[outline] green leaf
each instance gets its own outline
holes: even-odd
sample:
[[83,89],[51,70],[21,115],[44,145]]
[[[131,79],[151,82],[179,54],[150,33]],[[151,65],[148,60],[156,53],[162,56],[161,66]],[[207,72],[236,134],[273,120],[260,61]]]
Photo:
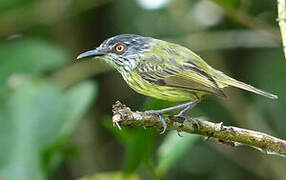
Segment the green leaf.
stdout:
[[32,0],[1,0],[0,6],[0,10],[3,11],[3,10],[11,8],[19,5],[20,4],[26,3]]
[[82,83],[72,88],[64,95],[64,99],[67,105],[66,110],[65,120],[66,122],[63,127],[60,135],[65,138],[66,137],[70,136],[74,129],[80,118],[86,111],[94,99],[96,94],[97,94],[97,87],[94,83],[90,82],[82,82]]
[[228,7],[235,8],[239,7],[240,3],[240,0],[214,0],[214,2],[219,3],[217,4],[222,5]]
[[107,116],[104,121],[102,121],[104,127],[108,129],[117,139],[118,140],[119,140],[121,144],[125,146],[129,146],[130,145],[132,140],[128,137],[131,137],[133,133],[133,132],[130,128],[126,127],[122,127],[121,126],[122,130],[115,126],[113,126],[112,121],[112,117],[108,116]]
[[[56,169],[60,162],[64,160],[66,156],[70,156],[68,155],[64,148],[62,153],[57,150],[62,150],[61,147],[68,142],[70,136],[76,127],[79,122],[80,118],[86,111],[90,105],[90,104],[94,99],[94,97],[97,93],[97,86],[90,82],[84,82],[70,89],[65,93],[63,98],[65,103],[65,114],[63,117],[63,123],[60,130],[58,138],[54,140],[54,141],[45,152],[44,156],[45,162],[45,167],[47,172],[51,172]],[[70,149],[69,153],[73,153],[74,149]]]
[[150,151],[154,144],[154,139],[156,132],[157,134],[156,130],[152,129],[147,129],[139,128],[133,129],[121,127],[124,129],[120,130],[116,127],[113,127],[110,125],[111,121],[111,117],[108,122],[108,120],[104,121],[104,126],[110,130],[115,136],[126,148],[126,156],[124,168],[124,172],[126,175],[133,174],[138,168],[142,163],[149,163],[150,157]]
[[0,91],[7,82],[11,75],[19,73],[32,74],[37,74],[60,67],[62,65],[67,61],[67,57],[65,52],[60,48],[55,45],[39,39],[27,39],[21,40],[10,41],[0,46]]
[[13,88],[11,93],[6,93],[1,95],[0,113],[0,145],[1,149],[0,160],[0,173],[3,178],[8,179],[37,180],[46,179],[46,173],[44,170],[44,164],[42,154],[45,150],[62,139],[68,137],[74,129],[80,117],[84,112],[92,100],[95,88],[89,83],[84,83],[66,91],[61,87],[51,82],[38,79],[26,79]]
[[156,174],[160,177],[163,177],[169,169],[176,165],[181,158],[186,154],[195,143],[198,140],[199,136],[186,133],[182,132],[181,134],[183,137],[179,136],[176,131],[170,131],[167,135],[164,141],[159,148],[157,153],[158,159],[158,165],[156,170]]
[[125,161],[125,165],[124,172],[129,175],[130,174],[134,173],[137,169],[143,162],[147,162],[150,157],[150,153],[152,146],[153,148],[155,131],[152,129],[147,129],[139,128],[134,131],[132,136],[129,136],[130,139],[127,151],[127,157]]
[[139,180],[139,177],[138,176],[134,174],[127,176],[126,176],[121,172],[106,172],[104,173],[98,173],[92,176],[91,176],[80,178],[80,180]]

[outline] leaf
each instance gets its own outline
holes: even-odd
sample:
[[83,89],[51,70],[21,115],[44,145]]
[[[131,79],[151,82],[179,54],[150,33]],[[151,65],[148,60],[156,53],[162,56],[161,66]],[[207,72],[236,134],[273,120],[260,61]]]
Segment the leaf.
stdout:
[[112,117],[108,116],[102,122],[104,127],[108,129],[117,139],[121,144],[125,146],[129,146],[130,145],[132,140],[128,137],[131,137],[133,133],[131,129],[127,127],[128,128],[122,127],[121,126],[122,130],[115,126],[113,126],[112,121]]
[[126,175],[132,174],[136,171],[141,164],[142,163],[147,161],[150,157],[150,153],[152,146],[153,148],[155,131],[151,129],[148,129],[138,128],[133,134],[132,136],[129,136],[130,140],[130,143],[128,147],[127,152],[128,155],[125,161],[125,166],[124,171]]
[[1,0],[0,6],[0,10],[3,11],[3,10],[11,8],[19,5],[20,4],[27,3],[28,1],[32,1],[30,0]]
[[65,52],[60,48],[53,44],[44,41],[39,39],[26,39],[24,40],[20,40],[10,41],[1,45],[0,48],[0,92],[2,88],[3,90],[3,86],[7,84],[9,78],[14,74],[22,73],[29,74],[37,74],[60,67],[62,65],[67,61],[67,57]]
[[[110,130],[115,136],[126,148],[126,153],[127,155],[125,161],[124,169],[124,173],[127,175],[133,174],[138,168],[142,163],[149,163],[150,153],[152,146],[153,148],[154,142],[154,137],[156,133],[156,130],[152,129],[145,129],[141,128],[131,129],[125,128],[122,130],[120,130],[116,127],[110,127],[112,126],[106,123],[109,121],[104,121],[104,126]],[[111,118],[110,117],[109,123],[111,122]]]
[[82,83],[70,89],[64,96],[64,100],[65,100],[67,105],[66,110],[66,114],[65,119],[66,122],[63,127],[61,131],[61,136],[64,137],[70,136],[80,118],[86,111],[95,97],[94,97],[97,93],[97,87],[94,83],[90,82],[82,82]]
[[[63,98],[66,105],[65,108],[65,114],[63,117],[63,123],[60,131],[59,136],[45,152],[45,166],[48,172],[52,172],[59,164],[59,162],[63,161],[65,156],[69,156],[66,151],[62,152],[58,152],[64,144],[68,142],[70,136],[76,127],[79,122],[80,118],[86,111],[95,97],[93,96],[97,94],[97,86],[90,82],[84,82],[70,89],[65,93]],[[71,148],[70,151],[75,151]],[[68,153],[74,153],[70,152]]]
[[217,4],[232,8],[238,8],[240,4],[240,0],[214,0],[214,2],[219,3]]
[[170,131],[167,135],[164,141],[159,148],[157,152],[158,160],[158,165],[156,169],[156,174],[160,177],[164,177],[164,176],[169,169],[176,165],[179,160],[184,156],[195,143],[199,138],[199,136],[186,133],[182,132],[181,134],[183,137],[179,136],[176,131]]
[[40,79],[27,79],[16,86],[9,94],[1,94],[0,115],[0,145],[1,149],[0,160],[0,174],[6,179],[37,180],[46,179],[46,173],[44,170],[44,164],[42,154],[47,148],[60,140],[69,136],[74,129],[80,117],[84,112],[92,100],[95,88],[89,83],[83,83],[65,92],[63,88],[49,81],[45,81]]

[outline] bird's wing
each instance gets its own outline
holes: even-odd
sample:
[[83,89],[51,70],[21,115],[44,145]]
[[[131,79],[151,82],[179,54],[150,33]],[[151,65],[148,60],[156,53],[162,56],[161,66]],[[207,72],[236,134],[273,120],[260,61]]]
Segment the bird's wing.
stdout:
[[179,88],[195,92],[203,92],[215,94],[219,96],[226,97],[222,91],[218,86],[214,79],[207,73],[194,64],[190,61],[186,61],[182,63],[178,64],[162,62],[142,59],[137,65],[137,66],[134,70],[145,80],[149,82],[157,85],[173,87]]

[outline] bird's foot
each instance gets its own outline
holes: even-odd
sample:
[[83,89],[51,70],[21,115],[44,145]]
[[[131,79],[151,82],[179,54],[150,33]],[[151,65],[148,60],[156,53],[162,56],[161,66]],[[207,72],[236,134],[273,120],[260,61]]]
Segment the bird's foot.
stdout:
[[181,132],[181,130],[177,130],[177,133],[179,137],[183,137],[183,135],[181,135],[182,130]]
[[198,129],[200,126],[197,120],[194,119],[186,115],[186,114],[188,111],[194,104],[191,104],[186,107],[176,115],[174,116],[177,117],[181,117],[187,120],[197,127]]
[[144,112],[147,114],[154,114],[158,115],[163,126],[163,130],[159,133],[161,134],[164,134],[165,130],[166,132],[167,126],[165,119],[162,114],[163,113],[159,110],[149,110]]
[[177,115],[174,116],[177,117],[181,117],[192,123],[192,125],[196,126],[199,130],[200,126],[199,122],[195,119],[192,118],[188,116],[183,114],[182,116],[180,113]]

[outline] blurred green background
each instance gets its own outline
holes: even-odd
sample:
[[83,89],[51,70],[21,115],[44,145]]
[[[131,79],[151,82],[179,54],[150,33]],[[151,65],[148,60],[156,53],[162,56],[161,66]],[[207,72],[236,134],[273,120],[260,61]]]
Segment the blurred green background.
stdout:
[[286,62],[283,55],[278,26],[276,21],[277,11],[276,2],[267,0],[109,0],[1,0],[0,5],[0,180],[43,180],[47,179],[60,180],[64,179],[101,180],[118,179],[143,180],[162,179],[171,180],[178,179],[183,180],[192,179],[196,180],[285,179],[286,175],[286,159],[264,154],[248,147],[239,147],[233,148],[206,141],[200,136],[183,134],[183,138],[179,137],[175,131],[170,130],[162,136],[154,129],[123,127],[122,132],[112,126],[111,108],[117,99],[136,110],[155,109],[170,106],[170,103],[145,97],[136,93],[128,87],[119,74],[100,61],[74,62],[76,56],[80,53],[98,46],[103,40],[117,34],[130,33],[153,37],[181,44],[200,54],[209,64],[231,76],[260,88],[279,95],[279,100],[271,100],[254,94],[231,88],[226,90],[227,101],[216,97],[209,97],[191,111],[192,117],[202,116],[211,121],[262,131],[282,138],[286,138]]

